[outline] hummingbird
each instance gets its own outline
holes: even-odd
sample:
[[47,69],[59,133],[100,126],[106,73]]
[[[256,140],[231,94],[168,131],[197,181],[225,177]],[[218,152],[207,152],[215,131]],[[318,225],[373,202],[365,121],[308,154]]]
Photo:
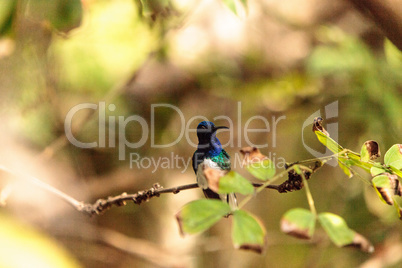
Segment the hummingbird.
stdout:
[[231,170],[231,163],[229,154],[223,149],[219,140],[216,136],[217,130],[222,129],[228,129],[228,127],[222,126],[215,126],[214,123],[207,121],[202,121],[197,127],[197,135],[199,142],[197,148],[192,157],[193,169],[196,175],[198,184],[202,189],[206,198],[219,199],[228,202],[231,207],[233,208],[237,207],[237,200],[235,194],[219,194],[208,188],[208,183],[202,171],[207,167],[228,172]]

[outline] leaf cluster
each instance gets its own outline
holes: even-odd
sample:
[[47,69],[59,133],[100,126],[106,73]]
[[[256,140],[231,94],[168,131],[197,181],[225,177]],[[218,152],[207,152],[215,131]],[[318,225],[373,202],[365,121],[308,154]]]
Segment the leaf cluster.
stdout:
[[[375,190],[382,201],[389,205],[393,205],[401,219],[401,191],[400,181],[402,177],[402,145],[398,144],[394,145],[386,152],[383,164],[373,161],[381,155],[378,143],[371,140],[365,142],[358,153],[344,148],[331,138],[322,125],[322,118],[315,118],[313,126],[313,131],[321,143],[334,153],[329,156],[296,162],[288,165],[284,171],[277,173],[273,162],[266,156],[260,153],[258,149],[248,147],[241,150],[244,156],[244,164],[249,173],[255,178],[263,182],[262,184],[253,184],[237,172],[231,171],[224,175],[214,173],[213,169],[204,171],[210,188],[220,194],[238,193],[245,196],[238,208],[232,208],[226,203],[216,200],[196,200],[185,205],[176,215],[182,234],[192,234],[204,231],[208,229],[224,217],[233,216],[232,231],[232,238],[235,248],[252,250],[258,253],[264,252],[266,241],[266,230],[261,221],[254,215],[242,208],[253,197],[266,188],[276,189],[279,193],[305,189],[310,209],[294,208],[285,213],[280,222],[281,230],[285,233],[300,239],[312,239],[315,231],[316,223],[320,224],[332,242],[339,247],[352,246],[369,253],[374,252],[374,246],[365,237],[348,227],[347,223],[341,216],[328,212],[316,212],[313,198],[309,189],[307,181],[317,169],[321,167],[328,161],[335,158],[338,162],[339,166],[349,178],[354,177],[357,173],[354,168],[358,167],[372,175],[371,181],[367,181]],[[287,180],[277,186],[271,184],[285,175],[289,176]],[[312,163],[312,167],[307,164]]]

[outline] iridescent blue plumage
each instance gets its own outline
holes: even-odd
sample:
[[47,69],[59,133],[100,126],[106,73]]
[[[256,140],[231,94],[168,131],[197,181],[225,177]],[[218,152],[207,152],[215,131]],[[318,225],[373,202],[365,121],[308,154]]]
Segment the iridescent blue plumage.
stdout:
[[[211,167],[216,168],[221,170],[230,171],[231,167],[230,157],[227,153],[223,148],[219,140],[216,136],[216,130],[223,128],[228,128],[226,127],[217,127],[211,122],[207,121],[203,121],[198,125],[197,130],[197,134],[199,141],[198,147],[193,156],[193,169],[197,176],[197,181],[201,188],[202,184],[198,181],[200,174],[197,174],[198,169],[200,164],[203,163]],[[202,187],[204,192],[204,195],[208,198],[221,199],[223,197],[206,187]],[[229,201],[226,195],[224,196],[229,203]]]

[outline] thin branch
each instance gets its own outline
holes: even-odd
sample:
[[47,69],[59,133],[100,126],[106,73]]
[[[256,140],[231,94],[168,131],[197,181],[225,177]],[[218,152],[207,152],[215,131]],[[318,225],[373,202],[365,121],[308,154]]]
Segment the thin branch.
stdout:
[[[253,184],[253,186],[257,187],[255,193],[259,193],[260,192],[264,189],[269,188],[274,189],[279,191],[278,188],[280,186],[275,185],[271,185],[271,183],[272,183],[280,178],[286,174],[291,170],[294,168],[292,166],[290,167],[276,175],[275,176],[264,183],[262,184]],[[249,195],[245,197],[239,205],[238,208],[240,209],[250,201],[255,195]]]
[[13,177],[21,179],[26,181],[37,186],[42,189],[60,198],[78,210],[82,207],[82,202],[79,201],[75,199],[61,191],[50,185],[33,176],[27,175],[17,171],[13,170],[10,169],[4,166],[0,165],[0,170],[2,170],[12,175],[13,175]]
[[160,194],[171,193],[176,194],[183,190],[198,188],[198,184],[197,183],[179,186],[165,189],[160,186],[159,183],[155,183],[150,189],[146,190],[140,191],[134,194],[123,193],[119,195],[106,198],[107,199],[98,199],[94,204],[84,203],[82,208],[78,209],[80,211],[90,215],[95,215],[103,213],[105,210],[110,209],[113,205],[118,206],[122,206],[126,205],[128,201],[132,202],[138,205],[142,204],[141,203],[149,201],[151,198],[160,196]]
[[[171,193],[176,194],[184,190],[194,189],[199,187],[197,183],[182,185],[170,188],[163,188],[159,183],[155,183],[150,189],[139,191],[133,194],[122,193],[122,194],[115,196],[111,196],[104,199],[99,199],[92,204],[79,201],[50,185],[33,176],[24,174],[0,165],[0,170],[1,170],[10,174],[17,179],[21,179],[35,185],[41,189],[46,191],[63,200],[76,209],[76,210],[88,215],[98,215],[109,209],[113,206],[123,206],[130,202],[139,205],[150,200],[152,197],[158,197],[162,194]],[[279,186],[255,183],[252,186],[260,188],[266,188],[278,190]]]
[[27,175],[0,165],[0,170],[1,170],[11,175],[16,179],[20,179],[35,185],[40,188],[63,200],[79,211],[89,215],[93,215],[100,214],[114,205],[119,206],[124,206],[128,200],[138,205],[148,200],[153,197],[166,193],[171,193],[176,194],[183,190],[198,188],[198,184],[197,183],[185,185],[164,189],[158,183],[154,184],[152,188],[132,194],[122,193],[122,194],[104,199],[99,199],[93,204],[83,202],[75,199],[67,194],[31,175]]
[[[127,204],[127,202],[132,202],[135,204],[139,205],[150,200],[150,199],[154,197],[158,197],[162,194],[171,193],[176,194],[184,190],[194,189],[199,187],[197,183],[182,185],[170,188],[163,188],[159,183],[155,183],[150,189],[146,190],[140,191],[134,194],[123,193],[119,195],[106,198],[107,199],[98,199],[95,203],[91,204],[87,203],[82,203],[82,207],[76,209],[89,215],[97,215],[102,213],[113,206],[123,206]],[[256,183],[252,183],[254,187],[271,189],[278,190],[278,185],[268,185]]]
[[300,172],[306,192],[306,194],[309,206],[312,213],[315,217],[317,216],[317,212],[314,204],[314,200],[311,193],[304,171],[305,169],[306,171],[306,167],[302,166],[299,166],[301,172]]

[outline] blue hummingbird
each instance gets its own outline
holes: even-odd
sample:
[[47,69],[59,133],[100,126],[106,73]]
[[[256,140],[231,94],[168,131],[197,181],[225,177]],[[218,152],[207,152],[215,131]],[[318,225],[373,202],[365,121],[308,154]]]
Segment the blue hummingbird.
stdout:
[[216,135],[217,130],[222,129],[228,129],[228,127],[220,126],[215,126],[214,123],[207,121],[202,121],[197,127],[197,136],[199,141],[197,149],[194,153],[192,158],[193,168],[197,178],[197,182],[204,192],[205,197],[215,199],[220,199],[229,203],[233,207],[237,206],[236,196],[234,194],[224,195],[220,195],[208,188],[208,184],[202,170],[208,167],[225,171],[231,171],[231,163],[229,154],[225,151]]

